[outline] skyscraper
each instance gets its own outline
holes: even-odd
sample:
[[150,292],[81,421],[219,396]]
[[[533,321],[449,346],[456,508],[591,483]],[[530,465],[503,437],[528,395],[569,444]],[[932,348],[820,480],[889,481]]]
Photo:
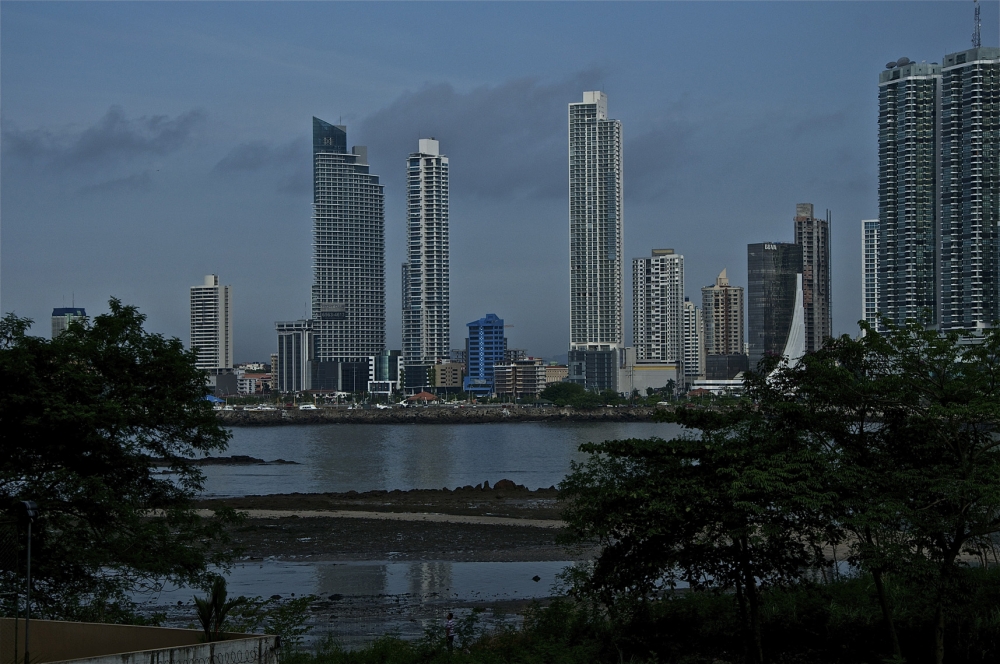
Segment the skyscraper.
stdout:
[[879,75],[879,109],[878,128],[879,174],[878,194],[880,229],[879,264],[879,312],[894,323],[901,324],[909,320],[923,320],[926,314],[935,323],[936,185],[937,156],[936,145],[937,100],[941,77],[941,65],[910,62],[908,58],[900,58]]
[[358,146],[347,152],[346,127],[327,123],[313,117],[314,201],[312,315],[315,339],[315,355],[313,389],[363,390],[374,376],[373,358],[385,348],[384,195],[378,176],[370,174],[366,147]]
[[78,321],[85,323],[89,320],[84,308],[70,307],[72,308],[54,308],[51,317],[51,338],[54,339],[65,331],[73,321]]
[[863,253],[862,276],[862,288],[863,302],[862,319],[877,330],[877,321],[879,286],[878,278],[879,234],[880,225],[879,220],[862,220],[862,247]]
[[197,358],[196,367],[214,374],[231,372],[233,365],[233,340],[231,290],[231,286],[220,286],[218,275],[205,275],[204,284],[190,287],[190,347],[196,350]]
[[[758,362],[767,354],[783,354],[789,338],[793,333],[793,321],[796,311],[796,298],[803,282],[803,248],[800,244],[767,242],[748,245],[748,294],[749,364],[751,368],[756,368]],[[799,330],[800,337],[804,330]]]
[[830,238],[830,213],[828,209],[825,219],[814,217],[814,207],[811,203],[796,204],[796,214],[794,220],[794,242],[801,247],[804,319],[805,323],[805,347],[807,352],[812,352],[821,348],[823,344],[832,334],[831,295]]
[[744,292],[742,287],[730,286],[725,268],[719,275],[714,284],[702,288],[702,315],[704,334],[705,355],[732,355],[744,353]]
[[689,383],[704,376],[705,370],[702,309],[685,297],[683,307],[683,374]]
[[418,152],[410,154],[407,160],[407,261],[402,267],[403,317],[403,350],[406,367],[406,387],[419,390],[427,385],[427,368],[438,360],[450,356],[450,338],[449,195],[449,158],[440,154],[438,140],[420,138]]
[[672,249],[653,249],[651,257],[633,259],[633,326],[634,344],[637,361],[682,362],[684,355],[684,258]]
[[942,330],[969,329],[988,326],[1000,319],[1000,181],[1000,48],[975,48],[945,56],[940,70],[938,203],[939,277],[939,306],[938,321]]
[[620,348],[623,344],[624,290],[623,284],[622,153],[621,122],[608,119],[607,96],[601,92],[584,92],[582,102],[569,104],[569,197],[570,241],[570,340],[571,350],[604,350]]

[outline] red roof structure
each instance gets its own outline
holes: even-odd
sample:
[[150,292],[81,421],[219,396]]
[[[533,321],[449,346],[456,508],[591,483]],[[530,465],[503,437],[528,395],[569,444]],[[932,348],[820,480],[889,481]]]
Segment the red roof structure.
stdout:
[[435,395],[424,391],[411,396],[406,399],[407,403],[415,403],[419,402],[426,403],[431,402],[438,401],[438,397]]

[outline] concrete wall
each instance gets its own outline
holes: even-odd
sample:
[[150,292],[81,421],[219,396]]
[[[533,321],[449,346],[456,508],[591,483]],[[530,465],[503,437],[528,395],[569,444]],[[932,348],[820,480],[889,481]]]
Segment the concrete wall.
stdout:
[[[200,630],[40,620],[32,620],[30,630],[30,657],[32,664],[46,664],[54,662],[86,662],[90,664],[153,664],[197,660],[212,661],[216,664],[244,663],[272,664],[277,661],[277,639],[273,636],[251,635],[230,635],[230,640],[212,643],[202,643],[203,634]],[[18,664],[24,660],[24,620],[18,620],[16,637],[17,657],[15,662],[15,621],[10,618],[0,618],[0,664]]]

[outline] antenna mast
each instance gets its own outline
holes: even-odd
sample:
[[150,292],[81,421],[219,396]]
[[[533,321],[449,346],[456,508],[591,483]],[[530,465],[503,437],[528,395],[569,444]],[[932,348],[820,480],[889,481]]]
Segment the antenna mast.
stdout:
[[974,0],[975,11],[974,16],[974,31],[972,37],[973,48],[981,48],[981,24],[980,5],[978,0]]

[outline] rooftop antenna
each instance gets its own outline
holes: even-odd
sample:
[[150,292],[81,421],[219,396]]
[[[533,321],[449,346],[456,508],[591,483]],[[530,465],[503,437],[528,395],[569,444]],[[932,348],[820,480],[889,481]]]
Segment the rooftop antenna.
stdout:
[[980,5],[978,0],[974,0],[975,11],[974,14],[974,31],[972,37],[972,42],[973,48],[981,48],[981,24]]

